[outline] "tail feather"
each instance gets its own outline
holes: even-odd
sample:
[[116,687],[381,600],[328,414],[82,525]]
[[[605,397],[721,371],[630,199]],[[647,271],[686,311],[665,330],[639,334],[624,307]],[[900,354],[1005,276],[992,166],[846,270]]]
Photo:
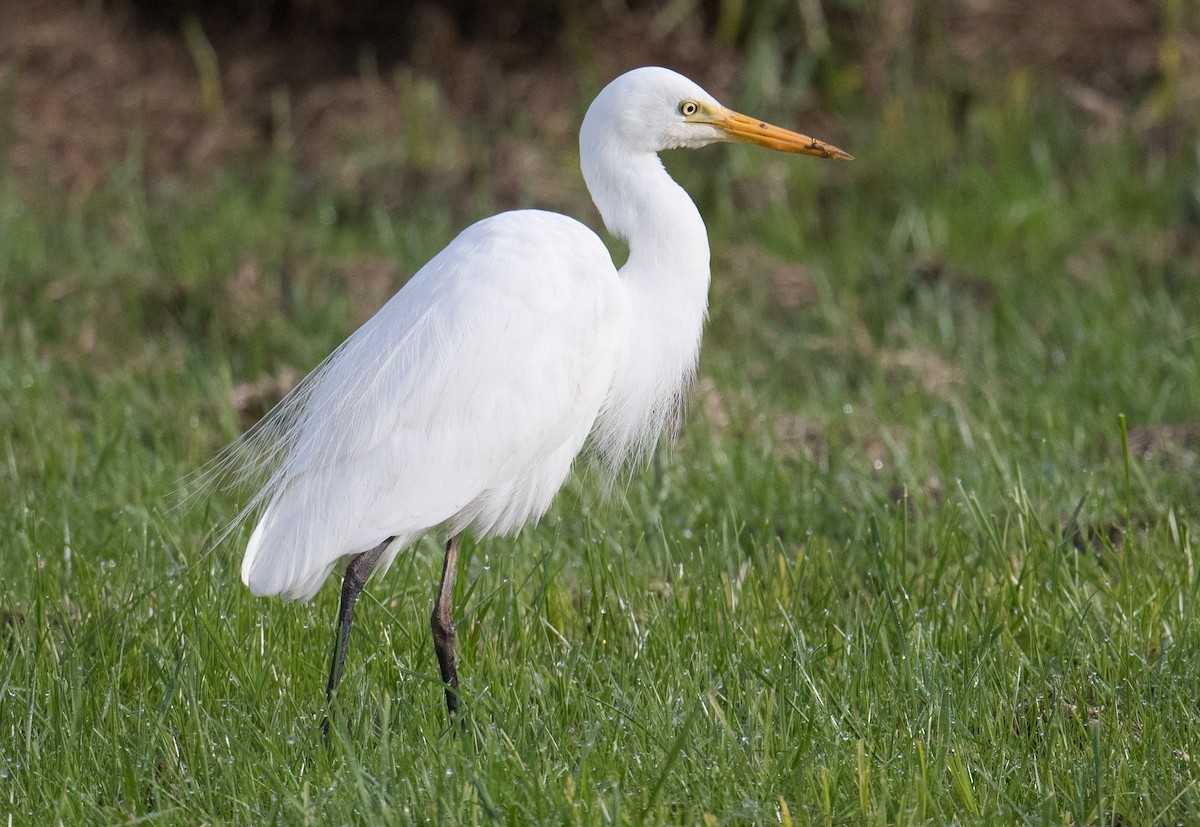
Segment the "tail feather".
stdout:
[[286,600],[307,601],[314,596],[342,558],[354,554],[313,554],[300,537],[295,536],[295,532],[277,530],[277,522],[281,515],[277,500],[267,507],[251,535],[241,566],[241,579],[255,596],[277,595]]
[[[321,538],[288,537],[295,532],[275,530],[280,514],[273,502],[261,517],[248,542],[241,569],[241,579],[255,596],[279,596],[285,600],[306,602],[315,596],[332,572],[342,561],[373,548],[386,539],[386,535],[355,544],[339,553],[321,547],[318,553],[312,546],[322,547]],[[421,535],[396,535],[372,571],[373,577],[385,573],[400,551]]]

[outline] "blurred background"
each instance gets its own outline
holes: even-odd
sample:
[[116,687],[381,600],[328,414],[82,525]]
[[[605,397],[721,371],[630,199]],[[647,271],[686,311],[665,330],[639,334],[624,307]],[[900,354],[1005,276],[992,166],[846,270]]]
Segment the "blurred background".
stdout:
[[[1042,393],[1050,410],[1079,406],[1095,412],[1094,431],[1108,432],[1116,408],[1131,413],[1137,439],[1195,454],[1197,390],[1186,329],[1200,256],[1200,6],[1187,0],[882,0],[678,0],[581,4],[551,0],[408,2],[292,0],[145,1],[0,0],[0,252],[0,339],[19,365],[39,364],[84,401],[83,384],[123,377],[140,390],[171,373],[192,377],[179,406],[193,418],[167,422],[170,408],[132,414],[150,433],[184,433],[186,463],[196,465],[258,417],[467,223],[498,210],[530,206],[560,210],[600,226],[578,172],[577,129],[589,101],[608,80],[635,65],[660,64],[679,69],[731,106],[840,144],[859,158],[852,164],[825,164],[733,149],[669,154],[665,162],[700,204],[715,244],[713,314],[698,407],[723,431],[744,407],[777,449],[824,460],[846,440],[870,463],[880,463],[906,441],[880,437],[880,429],[942,405],[1026,433],[1055,431],[1028,395]],[[837,436],[843,403],[872,411],[860,434]]]
[[593,4],[546,0],[419,2],[288,0],[121,0],[5,0],[0,5],[0,89],[4,89],[4,154],[10,175],[45,175],[56,188],[86,194],[135,152],[149,177],[210,175],[214,166],[277,151],[292,153],[309,170],[351,178],[369,164],[352,153],[373,142],[385,153],[415,130],[434,134],[469,123],[486,129],[496,144],[487,156],[455,152],[456,183],[468,184],[485,169],[494,176],[499,207],[541,196],[536,187],[555,185],[524,148],[534,141],[574,141],[579,111],[599,85],[628,68],[651,63],[676,67],[724,99],[750,109],[766,106],[815,131],[846,133],[839,122],[862,117],[886,132],[919,95],[941,116],[928,126],[931,140],[958,138],[979,108],[999,98],[1051,96],[1095,138],[1130,131],[1149,153],[1168,153],[1189,135],[1200,98],[1200,12],[1189,0],[1069,0],[1051,4],[1025,0],[772,0],[750,3],[743,0],[610,0]]
[[[113,383],[127,387],[122,417],[170,456],[193,468],[250,424],[469,222],[500,210],[526,206],[560,210],[600,227],[578,171],[577,128],[592,97],[610,78],[637,65],[662,64],[690,75],[732,107],[823,138],[857,155],[854,164],[830,164],[732,148],[666,155],[666,164],[701,205],[715,248],[712,319],[696,407],[716,432],[767,439],[775,455],[859,461],[884,498],[909,486],[940,497],[942,477],[963,471],[952,450],[933,462],[910,422],[946,410],[969,450],[972,432],[1001,426],[1015,439],[1050,433],[1080,468],[1111,453],[1115,412],[1129,413],[1135,445],[1173,451],[1192,469],[1200,436],[1192,313],[1200,264],[1200,6],[1188,0],[882,0],[665,0],[430,2],[0,0],[0,337],[17,377],[35,364],[48,393],[76,400],[62,427],[91,442],[107,416],[96,396]],[[37,402],[24,379],[5,417],[21,435]]]

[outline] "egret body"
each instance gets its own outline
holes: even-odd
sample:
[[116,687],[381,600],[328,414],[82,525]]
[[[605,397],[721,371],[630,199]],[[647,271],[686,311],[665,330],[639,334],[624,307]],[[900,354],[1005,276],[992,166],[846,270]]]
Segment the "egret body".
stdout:
[[696,368],[710,279],[707,231],[694,202],[666,173],[656,153],[732,139],[778,150],[845,160],[851,156],[828,144],[730,111],[692,81],[665,68],[641,68],[614,79],[589,106],[580,134],[582,175],[609,232],[628,241],[629,259],[618,271],[598,235],[573,218],[536,210],[507,212],[478,222],[460,234],[323,363],[248,436],[252,465],[266,464],[270,475],[245,512],[261,512],[243,558],[241,577],[254,593],[308,601],[339,564],[345,566],[335,645],[327,690],[331,698],[339,682],[357,596],[370,576],[385,573],[399,552],[430,531],[443,529],[449,538],[431,623],[449,714],[458,712],[452,599],[459,537],[468,530],[478,537],[512,532],[543,515],[589,437],[600,460],[612,468],[647,455],[677,406]]

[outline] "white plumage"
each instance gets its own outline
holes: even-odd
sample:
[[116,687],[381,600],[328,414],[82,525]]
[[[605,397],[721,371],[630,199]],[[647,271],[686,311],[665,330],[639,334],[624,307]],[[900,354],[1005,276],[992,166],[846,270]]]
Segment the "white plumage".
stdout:
[[[367,576],[385,571],[400,550],[433,529],[488,535],[513,531],[544,513],[589,437],[604,465],[614,470],[649,453],[694,373],[707,305],[710,257],[706,229],[694,203],[663,169],[658,151],[731,140],[824,157],[851,157],[825,143],[729,111],[691,81],[665,68],[642,68],[622,75],[604,89],[589,108],[580,133],[582,172],[608,231],[628,241],[630,256],[618,273],[598,235],[574,219],[539,211],[508,212],[479,222],[460,234],[318,368],[235,449],[233,459],[248,476],[264,469],[269,477],[242,516],[262,510],[243,559],[242,578],[254,593],[307,601],[341,561],[348,559],[329,694],[337,687],[355,600]],[[451,543],[432,623],[451,714],[456,708],[451,603],[457,545]]]
[[[611,384],[628,307],[615,270],[599,237],[571,219],[547,212],[523,211],[500,214],[469,227],[425,267],[315,373],[279,414],[287,419],[279,465],[259,497],[270,498],[247,547],[241,577],[254,592],[304,600],[313,596],[340,559],[370,549],[392,535],[411,541],[443,523],[456,532],[470,527],[481,535],[509,532],[545,511],[586,439]],[[385,570],[405,542],[394,542],[377,569]]]

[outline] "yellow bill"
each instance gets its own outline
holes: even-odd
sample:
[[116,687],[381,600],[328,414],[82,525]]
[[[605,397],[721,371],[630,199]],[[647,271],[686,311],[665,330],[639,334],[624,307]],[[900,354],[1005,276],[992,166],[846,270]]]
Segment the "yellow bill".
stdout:
[[764,122],[730,110],[714,113],[710,122],[727,135],[729,140],[754,144],[778,151],[803,154],[838,160],[853,160],[853,156],[834,146],[818,139]]

